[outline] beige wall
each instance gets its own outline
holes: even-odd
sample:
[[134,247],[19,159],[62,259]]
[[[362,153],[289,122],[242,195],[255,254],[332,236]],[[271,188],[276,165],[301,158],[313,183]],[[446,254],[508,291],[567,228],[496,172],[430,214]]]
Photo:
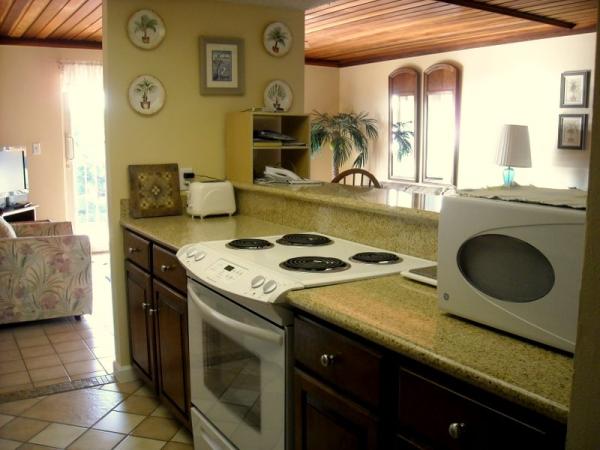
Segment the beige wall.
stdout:
[[[30,189],[29,200],[40,205],[37,218],[57,221],[67,219],[67,214],[65,200],[66,196],[64,146],[59,61],[99,61],[103,58],[101,50],[90,50],[0,45],[0,145],[11,145],[26,146],[28,156]],[[32,143],[41,143],[42,155],[32,155]]]
[[[590,168],[586,236],[586,246],[580,303],[577,343],[575,358],[575,367],[568,432],[567,448],[573,450],[600,448],[600,380],[600,262],[600,204],[597,200],[600,196],[600,122],[596,121],[593,127],[592,155],[590,159]],[[600,73],[595,71],[596,87],[594,107],[595,114],[600,113]],[[600,55],[597,41],[596,62],[600,61]]]
[[[558,113],[591,113],[591,109],[559,109],[560,73],[569,70],[594,69],[595,33],[532,41],[429,55],[344,68],[339,69],[339,111],[367,111],[380,122],[380,136],[373,148],[373,153],[368,168],[380,179],[387,179],[388,169],[387,164],[388,76],[393,70],[406,65],[418,67],[422,71],[436,62],[456,62],[463,70],[460,142],[459,187],[479,187],[501,183],[501,169],[495,165],[494,159],[501,127],[504,123],[521,123],[529,126],[532,148],[533,169],[517,169],[517,181],[522,184],[532,183],[539,186],[560,187],[575,186],[586,189],[589,157],[589,145],[585,151],[557,150]],[[312,82],[307,72],[307,85]]]
[[[311,113],[314,111],[325,113],[335,114],[339,112],[339,68],[307,65],[305,65],[305,109],[306,113]],[[332,173],[331,152],[326,147],[311,159],[311,179],[326,181],[330,181],[332,177]]]
[[[127,165],[131,164],[176,162],[182,167],[192,167],[198,173],[219,177],[224,176],[224,131],[225,113],[262,105],[264,89],[271,79],[283,79],[291,86],[294,96],[291,112],[302,113],[304,109],[303,12],[298,10],[279,9],[210,1],[162,0],[111,0],[104,3],[104,62],[107,99],[106,132],[110,231],[117,356],[117,363],[126,366],[129,362],[123,268],[122,237],[118,222],[119,214],[119,200],[128,197]],[[201,35],[244,38],[245,44],[245,70],[246,92],[244,96],[200,96],[199,91],[199,39]],[[125,30],[127,19],[132,13],[141,8],[151,8],[159,14],[166,24],[166,37],[159,47],[151,51],[140,50],[129,42]],[[153,117],[143,117],[135,113],[128,105],[126,96],[129,83],[137,76],[146,73],[157,77],[165,87],[167,95],[164,109]],[[274,21],[281,21],[287,24],[293,34],[294,44],[290,52],[282,58],[271,57],[262,46],[262,34],[265,26]]]

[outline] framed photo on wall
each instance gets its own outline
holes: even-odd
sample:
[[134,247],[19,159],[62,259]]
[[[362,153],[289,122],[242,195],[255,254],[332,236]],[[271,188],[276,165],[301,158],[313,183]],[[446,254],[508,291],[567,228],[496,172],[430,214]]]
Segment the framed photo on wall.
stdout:
[[200,91],[202,95],[244,95],[244,43],[242,39],[234,38],[206,37],[200,37],[200,76],[201,82]]
[[560,107],[567,108],[573,107],[586,108],[588,107],[589,88],[591,71],[573,71],[563,72],[561,75],[561,88]]
[[587,124],[588,114],[560,114],[559,119],[558,148],[564,149],[571,149],[582,150],[585,148],[585,144],[587,131]]

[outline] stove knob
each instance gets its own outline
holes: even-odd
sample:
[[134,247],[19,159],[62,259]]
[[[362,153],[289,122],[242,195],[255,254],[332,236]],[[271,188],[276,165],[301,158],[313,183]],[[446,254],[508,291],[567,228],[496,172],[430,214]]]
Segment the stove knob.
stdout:
[[191,249],[187,251],[186,254],[187,257],[190,258],[194,257],[197,253],[197,250],[193,249]]
[[251,287],[255,289],[260,287],[265,281],[265,277],[264,277],[260,275],[255,277],[251,280]]
[[194,260],[197,261],[199,261],[205,258],[206,254],[206,253],[201,251],[195,256]]
[[278,286],[277,282],[273,280],[270,280],[266,282],[263,287],[263,292],[266,294],[268,294],[274,291]]

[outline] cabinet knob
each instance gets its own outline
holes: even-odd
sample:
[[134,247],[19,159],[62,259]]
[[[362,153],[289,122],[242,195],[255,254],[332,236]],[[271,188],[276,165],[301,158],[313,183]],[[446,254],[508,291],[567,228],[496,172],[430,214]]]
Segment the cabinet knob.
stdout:
[[154,309],[149,309],[148,311],[149,315],[153,315],[153,314],[157,313],[158,309],[156,308]]
[[448,430],[449,435],[454,439],[458,439],[462,437],[465,431],[465,424],[463,423],[454,422],[449,425]]
[[333,365],[335,357],[333,356],[335,355],[327,354],[322,354],[320,357],[320,362],[323,367],[328,367],[332,365]]
[[160,267],[160,271],[163,272],[167,272],[167,271],[172,269],[172,266],[163,264]]
[[145,302],[143,302],[142,305],[142,309],[145,310],[149,307],[147,306],[150,306],[150,304]]
[[139,252],[139,249],[138,249],[134,247],[129,247],[128,249],[128,253],[131,254],[138,252]]

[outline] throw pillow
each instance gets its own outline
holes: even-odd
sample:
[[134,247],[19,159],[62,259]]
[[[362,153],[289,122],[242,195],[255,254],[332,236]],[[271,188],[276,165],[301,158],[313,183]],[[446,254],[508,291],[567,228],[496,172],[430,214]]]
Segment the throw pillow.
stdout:
[[15,232],[12,226],[1,216],[0,217],[0,239],[3,238],[15,238],[17,237]]

